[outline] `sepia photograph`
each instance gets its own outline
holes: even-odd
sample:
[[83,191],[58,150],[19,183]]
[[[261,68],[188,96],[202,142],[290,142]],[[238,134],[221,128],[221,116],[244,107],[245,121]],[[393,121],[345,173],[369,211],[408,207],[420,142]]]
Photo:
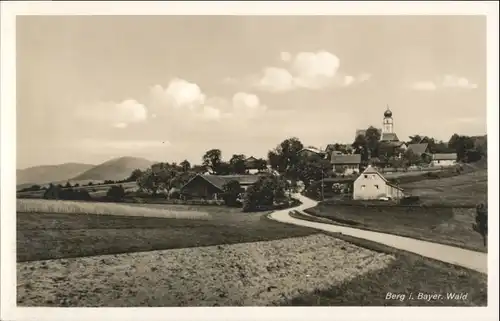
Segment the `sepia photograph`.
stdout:
[[[2,234],[9,232],[2,241],[2,301],[6,282],[16,283],[9,301],[18,308],[334,307],[487,307],[499,301],[488,285],[489,272],[498,275],[487,262],[498,258],[498,199],[493,200],[493,238],[488,239],[488,191],[497,193],[498,181],[491,181],[487,165],[498,174],[498,122],[490,128],[490,106],[498,110],[498,64],[495,83],[490,83],[489,20],[485,14],[334,14],[233,14],[221,11],[207,15],[153,11],[149,14],[37,14],[13,16],[13,61],[6,62],[2,51],[2,68],[10,64],[16,78],[2,79],[2,97],[6,92],[3,83],[10,82],[10,100],[2,99],[2,137],[8,125],[11,148],[2,143],[2,189],[13,208],[2,207]],[[496,107],[490,105],[490,90],[496,91]],[[498,39],[498,2],[494,9]],[[494,149],[488,158],[488,135]],[[494,58],[498,63],[498,40]]]

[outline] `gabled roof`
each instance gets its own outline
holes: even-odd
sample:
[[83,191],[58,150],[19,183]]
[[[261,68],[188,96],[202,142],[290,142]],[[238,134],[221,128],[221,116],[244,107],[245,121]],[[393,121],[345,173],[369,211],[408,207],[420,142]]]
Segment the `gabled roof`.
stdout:
[[347,164],[360,164],[361,162],[361,156],[360,154],[342,155],[336,155],[332,154],[331,161],[331,163],[336,165]]
[[307,147],[302,149],[301,150],[297,152],[300,153],[304,151],[308,151],[318,154],[324,154],[325,152],[317,148],[311,147]]
[[457,154],[455,153],[441,153],[437,154],[433,154],[433,160],[457,160]]
[[183,189],[195,179],[199,177],[205,180],[212,185],[222,191],[225,184],[229,182],[234,180],[240,183],[240,185],[250,185],[254,184],[258,181],[261,176],[259,175],[208,175],[204,174],[204,175],[199,174],[186,183],[181,189]]
[[400,187],[395,185],[390,182],[379,172],[370,165],[369,165],[358,178],[359,179],[363,177],[363,175],[368,174],[375,174],[382,178],[387,185],[391,186],[400,190],[402,191],[404,190]]
[[417,144],[411,144],[408,146],[408,150],[410,150],[415,154],[419,155],[423,154],[427,151],[428,145],[428,143],[419,143]]
[[395,133],[382,133],[381,137],[381,141],[398,141],[399,143],[399,139]]

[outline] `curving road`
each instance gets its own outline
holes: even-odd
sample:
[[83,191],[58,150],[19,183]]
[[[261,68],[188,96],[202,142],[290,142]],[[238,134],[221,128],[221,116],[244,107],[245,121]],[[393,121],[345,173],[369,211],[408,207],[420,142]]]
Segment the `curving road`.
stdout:
[[[285,223],[303,226],[325,231],[340,233],[351,236],[376,242],[399,249],[418,254],[422,256],[471,269],[487,274],[487,254],[436,243],[429,242],[395,235],[377,232],[362,230],[354,228],[330,224],[307,221],[291,217],[289,214],[290,209],[286,209],[271,213],[269,217],[274,220]],[[295,194],[295,197],[299,199],[302,203],[301,205],[292,209],[303,213],[303,210],[309,208],[316,206],[317,202],[306,197],[300,194]]]

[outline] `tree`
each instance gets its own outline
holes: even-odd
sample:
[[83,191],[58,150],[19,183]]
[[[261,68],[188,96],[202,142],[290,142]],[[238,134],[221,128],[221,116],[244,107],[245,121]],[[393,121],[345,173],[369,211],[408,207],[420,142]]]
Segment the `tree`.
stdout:
[[267,175],[262,177],[253,185],[248,188],[244,196],[243,207],[244,212],[259,210],[261,207],[268,208],[273,206],[275,201],[286,197],[287,181],[282,177],[278,177],[271,175]]
[[487,211],[487,205],[486,207],[483,203],[477,205],[476,210],[475,224],[473,224],[473,228],[476,232],[480,233],[483,238],[483,243],[485,247],[487,244],[487,216],[488,218]]
[[231,172],[235,174],[244,174],[246,173],[246,169],[245,160],[246,159],[245,155],[239,154],[234,154],[230,160],[229,163]]
[[459,134],[453,134],[448,143],[448,147],[453,149],[457,154],[457,156],[458,160],[462,161],[466,160],[467,152],[469,150],[473,149],[475,146],[474,141],[471,137],[458,135]]
[[240,194],[242,191],[242,189],[239,182],[235,180],[232,180],[223,185],[223,191],[224,189],[223,197],[224,201],[227,206],[235,207],[239,206],[238,197],[239,199]]
[[72,186],[70,182],[68,181],[65,185],[64,187],[67,188],[71,188]]
[[366,143],[366,147],[369,152],[371,157],[377,157],[378,155],[379,144],[381,136],[380,131],[371,125],[366,131],[365,133]]
[[409,149],[405,152],[404,157],[405,159],[410,166],[413,165],[420,165],[422,161],[422,159],[419,155],[414,153],[412,150]]
[[152,169],[146,169],[148,170],[144,171],[137,181],[137,183],[140,189],[151,193],[155,196],[160,188],[161,187],[159,183],[159,176],[155,173],[154,173]]
[[267,168],[267,161],[264,159],[260,158],[255,161],[255,166],[257,170],[262,171],[266,170]]
[[320,157],[316,155],[312,155],[306,159],[304,159],[300,162],[294,166],[296,178],[304,182],[305,188],[308,188],[312,182],[317,181],[329,176],[331,171],[331,165],[329,160]]
[[417,134],[416,135],[410,136],[409,135],[410,141],[409,139],[408,144],[417,144],[421,143],[421,142],[423,138],[423,137]]
[[106,197],[114,201],[122,201],[125,196],[125,191],[122,185],[117,186],[115,185],[114,185],[110,187],[107,192]]
[[203,165],[207,168],[211,169],[213,173],[217,173],[219,169],[219,167],[222,161],[222,157],[221,150],[219,149],[211,149],[204,154],[203,159]]
[[268,157],[271,167],[281,173],[286,174],[288,170],[299,162],[301,158],[296,154],[303,149],[303,145],[298,138],[293,137],[287,139],[282,142],[273,150],[268,153]]
[[128,182],[132,182],[136,181],[140,178],[143,173],[140,169],[135,169],[131,174],[127,180]]
[[185,160],[181,162],[180,165],[183,171],[186,172],[190,170],[191,169],[191,165],[189,161]]

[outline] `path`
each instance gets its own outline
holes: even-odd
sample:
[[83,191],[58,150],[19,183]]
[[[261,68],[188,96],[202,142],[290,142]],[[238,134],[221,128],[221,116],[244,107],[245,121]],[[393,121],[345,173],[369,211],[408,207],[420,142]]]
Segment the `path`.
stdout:
[[[426,257],[478,271],[482,273],[487,273],[487,254],[436,243],[430,242],[389,234],[364,230],[348,227],[324,223],[312,222],[291,217],[289,214],[290,209],[286,209],[271,213],[269,217],[274,220],[285,223],[303,226],[330,232],[339,233],[372,241],[417,254]],[[316,206],[317,202],[301,195],[296,193],[295,197],[302,201],[301,205],[293,209],[300,212],[308,208]]]

